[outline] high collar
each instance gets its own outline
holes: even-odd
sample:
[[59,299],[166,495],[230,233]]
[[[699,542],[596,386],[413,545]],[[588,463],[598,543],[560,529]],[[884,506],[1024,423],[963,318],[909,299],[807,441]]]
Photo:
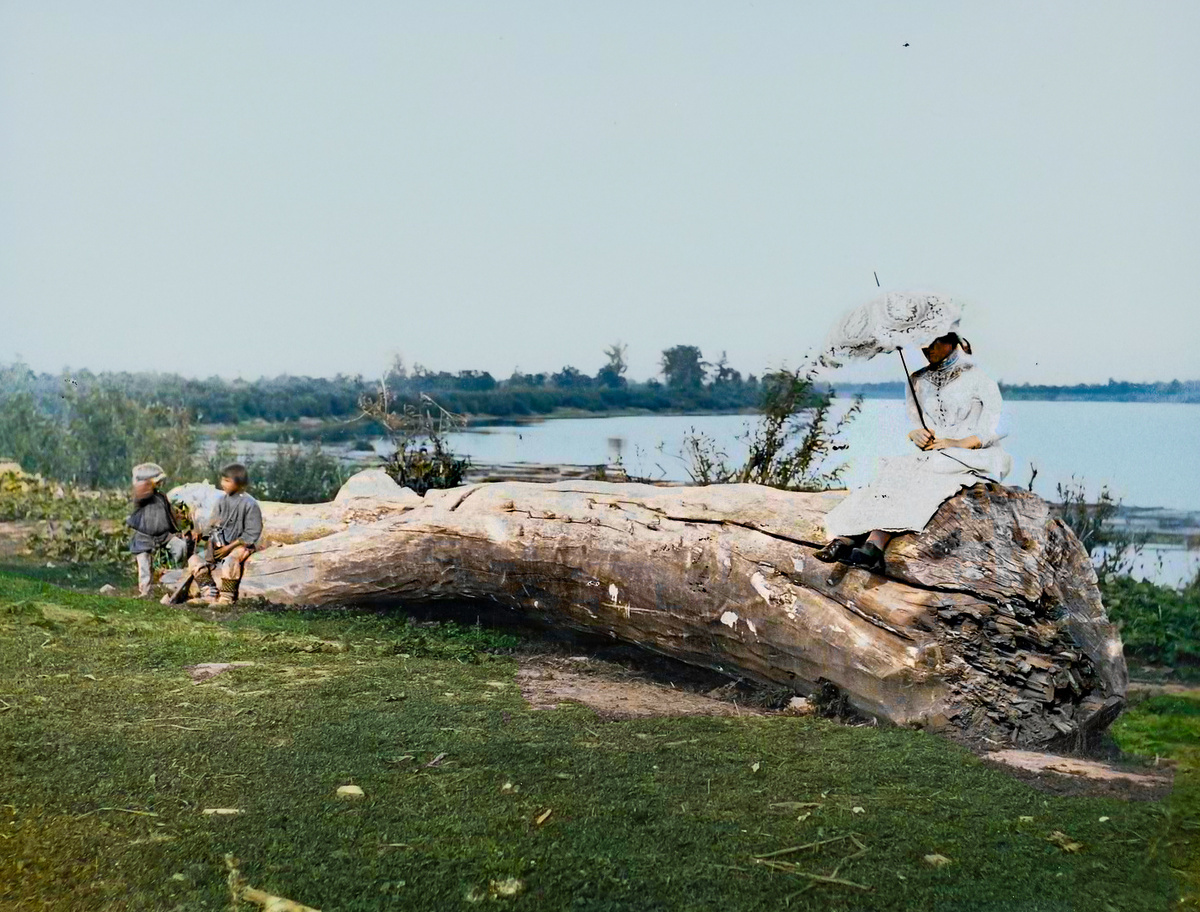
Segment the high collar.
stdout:
[[931,372],[944,372],[964,361],[964,354],[960,348],[956,347],[947,357],[938,362],[930,364],[927,369]]

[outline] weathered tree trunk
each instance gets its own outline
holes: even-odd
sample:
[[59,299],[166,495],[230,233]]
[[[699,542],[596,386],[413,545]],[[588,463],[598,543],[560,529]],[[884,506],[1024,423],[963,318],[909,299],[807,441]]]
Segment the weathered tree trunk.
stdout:
[[282,545],[263,550],[249,562],[241,592],[284,603],[318,605],[439,600],[488,600],[557,625],[612,635],[684,661],[808,693],[832,683],[860,713],[897,724],[922,726],[1003,744],[1042,745],[1106,727],[1124,704],[1127,677],[1119,634],[1106,618],[1089,558],[1068,528],[1034,494],[995,485],[978,485],[947,501],[923,533],[898,536],[886,550],[887,577],[817,561],[812,554],[824,539],[822,519],[842,493],[798,494],[752,485],[662,488],[648,485],[574,481],[549,485],[515,482],[474,485],[417,496],[397,489],[378,471],[356,475],[333,503],[308,506],[264,504],[268,536]]

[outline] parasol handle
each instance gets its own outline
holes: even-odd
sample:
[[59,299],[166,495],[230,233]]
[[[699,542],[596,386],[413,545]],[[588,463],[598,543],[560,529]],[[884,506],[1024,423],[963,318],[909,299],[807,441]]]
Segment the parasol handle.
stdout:
[[910,389],[923,429],[930,431],[925,421],[919,400],[917,396],[911,375],[908,370],[902,347],[896,349],[900,355]]

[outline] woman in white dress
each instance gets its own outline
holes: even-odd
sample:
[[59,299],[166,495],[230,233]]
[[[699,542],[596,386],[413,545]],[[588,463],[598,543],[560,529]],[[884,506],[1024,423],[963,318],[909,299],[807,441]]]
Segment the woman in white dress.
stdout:
[[[882,459],[876,476],[865,486],[855,490],[826,515],[826,530],[832,540],[815,555],[826,562],[848,562],[879,573],[884,570],[883,550],[895,533],[922,530],[943,502],[960,489],[982,481],[1001,481],[1011,471],[1011,458],[1000,445],[1001,436],[998,432],[1002,400],[998,385],[973,363],[970,345],[952,331],[921,349],[930,365],[912,374],[912,385],[922,408],[919,414],[911,387],[905,391],[908,416],[915,429],[907,435],[920,452]],[[921,426],[921,413],[929,430]]]

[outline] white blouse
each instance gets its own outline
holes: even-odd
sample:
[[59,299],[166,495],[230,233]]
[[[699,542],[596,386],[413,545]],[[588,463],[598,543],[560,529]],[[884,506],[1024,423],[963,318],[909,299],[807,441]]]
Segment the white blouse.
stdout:
[[[968,355],[959,350],[951,363],[923,368],[913,373],[913,382],[929,429],[938,437],[960,439],[973,435],[979,437],[983,448],[995,446],[1006,435],[999,433],[1002,399],[998,384],[979,369]],[[912,429],[922,426],[911,391],[906,384],[906,406]]]
[[[922,530],[943,502],[962,488],[984,481],[1000,482],[1011,472],[1012,460],[1000,444],[1001,395],[997,384],[983,373],[961,350],[949,361],[917,371],[912,378],[928,428],[939,438],[961,439],[973,435],[980,438],[981,448],[950,447],[932,451],[911,450],[903,455],[882,458],[871,482],[855,490],[826,514],[825,523],[829,536],[854,536],[876,530],[898,532]],[[913,397],[906,389],[907,413],[913,429],[922,426]]]

